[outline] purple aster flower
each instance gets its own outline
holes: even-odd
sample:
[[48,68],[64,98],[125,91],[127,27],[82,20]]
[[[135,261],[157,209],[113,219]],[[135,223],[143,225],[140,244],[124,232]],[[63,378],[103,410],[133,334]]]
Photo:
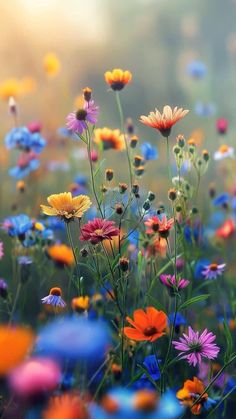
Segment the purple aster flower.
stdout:
[[212,263],[208,265],[203,266],[205,267],[204,268],[201,273],[204,277],[206,279],[216,279],[217,277],[222,275],[225,269],[226,265],[227,264],[222,264]]
[[4,251],[3,242],[0,242],[0,261],[2,259],[4,255]]
[[190,281],[185,279],[179,278],[179,279],[175,277],[175,275],[166,274],[162,274],[161,276],[160,274],[160,280],[164,286],[168,287],[168,288],[171,294],[187,287],[188,286]]
[[66,119],[67,121],[67,128],[74,133],[77,133],[82,134],[84,130],[86,130],[88,122],[94,125],[95,124],[97,123],[98,113],[98,107],[93,100],[88,101],[90,102],[85,102],[83,108],[77,110],[69,114]]
[[27,256],[20,256],[17,258],[18,264],[23,265],[29,265],[33,263],[31,262],[33,262],[31,257]]
[[62,298],[62,293],[60,288],[59,287],[55,287],[51,289],[49,295],[41,299],[42,303],[45,304],[51,305],[55,307],[60,307],[64,308],[66,305],[65,301]]
[[172,342],[176,350],[181,351],[179,355],[181,359],[187,359],[189,364],[195,366],[202,361],[202,357],[209,358],[207,359],[212,359],[216,358],[220,349],[215,343],[213,343],[216,338],[214,334],[205,329],[200,335],[198,331],[196,333],[190,326],[188,329],[188,335],[184,333],[180,340]]

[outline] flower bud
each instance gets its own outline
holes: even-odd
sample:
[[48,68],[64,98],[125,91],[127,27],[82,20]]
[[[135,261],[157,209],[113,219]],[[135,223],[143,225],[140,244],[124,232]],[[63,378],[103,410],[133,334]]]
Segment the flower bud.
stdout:
[[92,89],[88,87],[87,87],[83,89],[84,100],[87,102],[89,102],[91,100],[92,94]]
[[139,192],[139,187],[138,183],[134,183],[132,186],[132,191],[135,195],[136,194]]
[[25,182],[23,180],[19,180],[16,184],[16,188],[19,192],[23,193],[25,190]]
[[80,251],[80,255],[83,257],[87,257],[89,253],[88,252],[86,248],[82,248]]
[[106,189],[108,188],[104,185],[101,186],[101,191],[102,193],[106,193],[108,189]]
[[186,141],[185,143],[185,139],[183,135],[178,135],[176,139],[177,141],[177,143],[180,148],[184,148]]
[[202,153],[204,161],[207,162],[209,161],[210,155],[209,157],[209,152],[207,150],[203,150]]
[[129,268],[129,260],[126,258],[123,257],[119,259],[119,263],[120,269],[124,272],[126,272]]
[[135,148],[136,148],[138,141],[138,137],[136,136],[132,136],[130,139],[130,147],[134,149]]
[[168,197],[170,201],[175,201],[177,198],[177,191],[174,189],[170,189],[168,192]]
[[16,102],[14,98],[14,97],[11,96],[9,99],[8,104],[9,110],[11,114],[16,115],[17,113],[17,107]]
[[143,209],[146,211],[148,211],[149,210],[151,205],[150,206],[150,201],[148,200],[146,200],[143,205]]
[[121,215],[123,212],[123,205],[119,203],[118,202],[115,206],[115,210],[116,214]]
[[119,183],[119,190],[120,194],[124,194],[127,190],[128,189],[128,185],[125,183]]
[[107,182],[108,181],[111,181],[113,179],[114,171],[111,169],[107,169],[105,173],[106,177]]
[[208,189],[210,198],[212,199],[214,198],[216,194],[216,190],[215,185],[214,183],[210,183],[209,186],[209,188]]
[[180,152],[181,150],[176,144],[173,148],[173,151],[177,156]]
[[126,128],[129,135],[132,135],[134,132],[134,127],[133,122],[131,118],[127,118],[126,123]]
[[135,174],[138,176],[144,175],[143,174],[145,170],[144,166],[140,166],[135,170]]
[[151,202],[155,200],[155,194],[151,191],[149,191],[148,194],[148,200]]
[[143,157],[138,155],[137,154],[134,158],[134,165],[136,168],[140,167],[143,163]]

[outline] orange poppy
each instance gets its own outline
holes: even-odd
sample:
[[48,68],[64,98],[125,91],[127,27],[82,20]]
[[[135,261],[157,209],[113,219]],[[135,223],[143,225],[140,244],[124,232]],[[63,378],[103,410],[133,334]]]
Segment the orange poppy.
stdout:
[[125,336],[131,339],[139,341],[148,341],[153,342],[162,336],[167,326],[167,317],[165,313],[156,309],[153,307],[148,307],[144,310],[140,309],[135,310],[133,314],[134,319],[133,321],[130,317],[126,317],[126,320],[134,327],[124,327],[124,332]]
[[193,380],[186,380],[182,389],[181,389],[177,392],[176,396],[181,402],[184,406],[189,407],[191,408],[191,412],[195,415],[199,415],[201,412],[203,404],[207,401],[208,397],[208,394],[206,393],[202,396],[198,403],[196,403],[192,408],[192,406],[194,402],[204,390],[204,385],[202,381],[201,381],[196,377],[194,377]]

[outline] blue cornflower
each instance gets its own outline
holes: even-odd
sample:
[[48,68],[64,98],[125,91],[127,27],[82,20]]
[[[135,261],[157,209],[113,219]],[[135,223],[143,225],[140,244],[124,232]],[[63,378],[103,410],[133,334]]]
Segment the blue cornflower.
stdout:
[[160,370],[158,364],[159,361],[160,363],[160,360],[158,360],[158,363],[155,355],[148,355],[150,356],[146,356],[144,361],[143,364],[145,367],[148,373],[148,376],[144,373],[141,378],[148,378],[150,375],[154,381],[158,380],[160,377]]
[[143,156],[145,160],[154,160],[158,158],[158,153],[157,148],[152,146],[153,145],[148,142],[144,142],[141,146],[141,151]]
[[51,216],[52,217],[47,217],[46,224],[49,229],[53,230],[57,230],[64,231],[65,229],[65,223],[62,221],[57,217]]
[[27,164],[23,165],[18,165],[14,167],[9,170],[9,175],[16,178],[17,179],[22,179],[29,175],[31,172],[37,170],[40,165],[40,163],[38,159],[35,158],[28,161]]
[[228,204],[230,197],[231,196],[227,193],[223,193],[219,195],[212,201],[214,206],[224,206],[222,205]]
[[[182,325],[186,325],[187,323],[186,319],[185,318],[181,313],[177,312],[175,322],[175,327],[178,327]],[[168,322],[170,326],[171,323],[172,325],[174,320],[175,314],[175,313],[170,313],[168,317]]]
[[40,153],[46,145],[46,141],[41,137],[40,133],[37,132],[33,133],[30,132],[27,127],[17,127],[15,128],[14,128],[6,135],[5,140],[6,147],[9,149],[16,148],[27,152],[32,151],[36,153]]
[[107,348],[110,343],[110,335],[106,323],[99,320],[92,320],[84,318],[70,317],[58,319],[46,325],[39,334],[36,345],[36,352],[42,354],[59,358],[65,361],[71,361],[88,362],[88,366],[99,365],[105,356]]
[[83,174],[79,174],[79,176],[78,174],[74,180],[74,182],[81,186],[82,186],[86,187],[88,184],[88,178],[87,176]]
[[202,258],[197,261],[195,265],[194,274],[195,279],[204,279],[202,272],[204,270],[205,266],[209,265],[211,263],[210,260]]
[[197,102],[195,106],[195,112],[198,116],[203,117],[209,117],[215,114],[216,109],[214,104],[210,103],[206,104],[200,103],[202,102]]
[[10,217],[5,219],[3,223],[2,224],[2,229],[7,232],[9,236],[14,237],[18,236],[19,239],[24,239],[27,232],[29,232],[33,225],[32,221],[28,216],[24,214],[20,214],[20,215]]
[[189,63],[188,62],[187,69],[187,73],[192,77],[200,79],[204,77],[206,75],[207,69],[206,65],[203,62],[199,61],[196,60]]

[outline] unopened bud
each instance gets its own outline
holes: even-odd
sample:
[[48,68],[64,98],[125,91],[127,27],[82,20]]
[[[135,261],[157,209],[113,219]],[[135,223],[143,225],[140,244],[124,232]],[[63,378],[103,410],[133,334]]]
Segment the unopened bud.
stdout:
[[91,100],[92,94],[92,89],[88,87],[87,87],[83,89],[84,100],[87,102],[89,102]]
[[121,215],[123,212],[123,205],[119,203],[118,202],[115,206],[115,212],[119,215]]
[[168,196],[169,200],[174,201],[176,200],[177,196],[177,191],[174,189],[170,189],[168,192]]
[[25,182],[23,180],[19,180],[16,184],[16,188],[19,192],[23,193],[25,190]]
[[148,200],[151,202],[155,200],[155,194],[151,191],[149,191],[148,194]]
[[202,153],[204,161],[207,162],[209,161],[210,155],[209,157],[209,152],[207,150],[203,150]]
[[134,158],[134,165],[136,168],[140,167],[143,163],[143,157],[138,155],[137,154]]
[[119,191],[122,195],[123,194],[127,191],[128,187],[129,186],[125,183],[119,183]]
[[185,139],[183,135],[178,135],[176,139],[177,141],[177,143],[180,148],[184,148],[186,141],[185,143]]
[[129,260],[126,258],[122,257],[121,259],[120,257],[119,263],[120,269],[124,272],[126,272],[129,268]]
[[148,211],[149,210],[151,205],[150,206],[150,201],[148,200],[146,200],[143,205],[143,209],[146,211]]
[[135,148],[136,148],[138,141],[138,137],[136,136],[132,136],[130,139],[130,147],[134,149]]
[[88,252],[86,248],[82,248],[80,251],[80,255],[83,257],[87,257],[88,256]]
[[108,181],[111,181],[113,179],[114,171],[111,169],[107,169],[105,173],[106,177],[107,182]]
[[132,191],[135,195],[136,194],[139,192],[139,187],[138,183],[134,183],[132,186]]

